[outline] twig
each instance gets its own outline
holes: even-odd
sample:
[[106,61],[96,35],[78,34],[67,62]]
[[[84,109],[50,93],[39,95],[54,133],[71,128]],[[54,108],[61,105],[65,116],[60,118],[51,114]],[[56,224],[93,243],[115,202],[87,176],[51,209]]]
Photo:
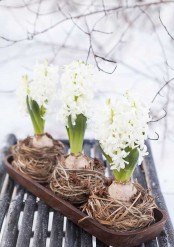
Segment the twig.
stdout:
[[174,38],[170,33],[167,28],[164,24],[161,18],[160,13],[159,15],[159,19],[162,25],[171,39],[174,40]]
[[163,107],[164,115],[163,116],[157,119],[149,121],[148,123],[150,123],[157,122],[161,120],[167,116],[167,112]]
[[157,136],[157,138],[150,138],[148,137],[149,140],[159,140],[159,135],[156,131],[155,133]]
[[154,102],[158,95],[160,95],[161,91],[171,82],[174,80],[174,78],[171,79],[164,84],[157,92],[152,100],[152,104]]

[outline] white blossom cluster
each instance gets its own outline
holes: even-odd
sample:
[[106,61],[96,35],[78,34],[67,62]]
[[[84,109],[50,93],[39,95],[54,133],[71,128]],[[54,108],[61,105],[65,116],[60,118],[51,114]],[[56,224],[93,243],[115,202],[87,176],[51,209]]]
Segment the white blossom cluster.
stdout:
[[96,112],[94,121],[96,138],[99,142],[104,153],[109,156],[112,161],[111,165],[111,169],[115,169],[119,171],[125,167],[128,162],[124,160],[129,154],[128,150],[137,148],[139,152],[139,159],[138,163],[140,164],[143,158],[143,156],[147,155],[147,149],[144,143],[145,139],[147,139],[148,129],[148,124],[147,124],[150,119],[149,114],[149,108],[142,105],[140,101],[136,100],[131,96],[127,92],[122,99],[114,101],[108,100],[104,108]]
[[28,77],[29,76],[26,75],[22,76],[22,81],[20,82],[20,86],[18,88],[16,93],[20,104],[20,109],[21,111],[26,113],[28,112],[26,102],[26,96],[29,95],[29,82]]
[[52,100],[55,95],[56,91],[56,85],[58,82],[58,68],[52,65],[48,65],[48,64],[47,60],[45,63],[41,64],[39,64],[37,63],[34,68],[34,76],[29,86],[29,89],[30,97],[38,103],[38,105],[43,106],[46,108],[47,108],[47,104]]
[[94,88],[93,79],[93,66],[90,64],[85,64],[85,62],[81,61],[73,61],[71,64],[64,66],[64,73],[62,74],[61,81],[61,105],[62,105],[61,109],[59,113],[61,119],[67,127],[68,125],[68,117],[71,116],[72,123],[75,124],[75,122],[77,115],[82,114],[86,117],[88,118],[90,113],[91,102],[93,97]]
[[52,65],[48,65],[47,61],[43,62],[45,63],[39,64],[41,63],[37,63],[34,67],[34,72],[33,79],[29,80],[28,76],[26,75],[22,77],[22,81],[17,91],[17,94],[19,99],[21,103],[25,108],[26,112],[26,96],[28,95],[31,99],[36,101],[37,102],[39,106],[43,106],[47,109],[49,104],[53,101],[57,92],[56,84],[58,83],[58,68]]

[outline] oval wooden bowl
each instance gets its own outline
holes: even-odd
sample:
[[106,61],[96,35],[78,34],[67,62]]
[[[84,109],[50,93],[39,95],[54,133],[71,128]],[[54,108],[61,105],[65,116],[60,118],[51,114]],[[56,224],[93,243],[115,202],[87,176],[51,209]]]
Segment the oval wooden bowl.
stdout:
[[147,241],[151,240],[157,236],[162,230],[167,218],[166,213],[158,208],[154,210],[155,219],[155,223],[146,228],[126,232],[109,229],[103,225],[102,225],[95,220],[91,218],[87,218],[82,220],[87,214],[82,213],[78,208],[54,194],[51,190],[36,182],[27,176],[13,168],[12,163],[14,157],[10,155],[5,158],[4,162],[8,173],[14,180],[36,196],[38,197],[51,207],[60,212],[69,219],[89,233],[93,235],[100,240],[108,245],[119,247],[132,247],[140,244]]

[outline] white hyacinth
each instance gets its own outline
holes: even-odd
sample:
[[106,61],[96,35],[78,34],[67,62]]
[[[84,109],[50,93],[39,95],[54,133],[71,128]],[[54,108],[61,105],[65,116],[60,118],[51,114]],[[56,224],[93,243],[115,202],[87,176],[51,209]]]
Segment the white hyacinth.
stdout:
[[26,97],[29,93],[29,84],[28,77],[29,76],[26,75],[22,76],[22,80],[19,87],[18,88],[16,94],[17,92],[17,96],[20,103],[20,107],[21,111],[28,113],[26,112],[28,112],[26,102]]
[[45,63],[41,64],[37,63],[34,68],[34,74],[33,79],[30,84],[29,87],[30,97],[38,103],[38,105],[43,106],[46,108],[47,108],[48,103],[52,101],[55,96],[56,92],[56,85],[58,81],[58,69],[56,66],[50,65],[49,65],[47,61]]
[[82,114],[86,117],[88,118],[89,116],[90,108],[90,104],[93,97],[94,86],[93,83],[93,66],[82,61],[73,61],[71,64],[64,66],[64,72],[61,79],[61,85],[62,89],[61,92],[61,96],[62,108],[60,112],[60,114],[61,118],[67,127],[68,123],[68,118],[71,114],[71,119],[73,124],[75,124],[75,122],[77,115]]
[[57,90],[56,85],[58,81],[58,69],[57,67],[52,65],[48,65],[48,64],[47,60],[45,62],[41,64],[37,63],[34,67],[34,72],[33,77],[30,81],[27,75],[26,75],[22,77],[22,81],[17,91],[17,94],[22,106],[26,109],[27,112],[26,101],[26,96],[28,95],[30,99],[35,100],[39,106],[43,106],[46,110],[50,104],[54,99],[57,92],[55,91]]
[[128,163],[125,159],[129,153],[128,149],[131,150],[137,148],[139,152],[139,165],[144,157],[147,153],[147,149],[144,143],[145,139],[147,139],[148,129],[148,124],[147,124],[150,119],[149,114],[149,108],[142,105],[140,101],[136,100],[131,96],[127,92],[122,99],[114,101],[108,100],[104,108],[100,109],[95,116],[95,129],[96,139],[98,139],[102,149],[105,154],[109,156],[112,161],[111,164],[111,168],[120,171],[120,169],[124,169]]

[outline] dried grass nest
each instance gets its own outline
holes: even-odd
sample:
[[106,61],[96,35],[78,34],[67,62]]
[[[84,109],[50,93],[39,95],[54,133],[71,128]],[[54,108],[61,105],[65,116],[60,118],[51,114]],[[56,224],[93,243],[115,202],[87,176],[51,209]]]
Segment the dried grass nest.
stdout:
[[47,136],[53,140],[53,146],[51,147],[37,148],[33,147],[32,143],[33,137],[28,137],[22,141],[18,141],[18,143],[12,147],[12,152],[14,159],[13,163],[12,164],[16,169],[23,173],[28,175],[33,179],[39,183],[44,184],[45,184],[49,183],[51,176],[52,173],[56,164],[63,154],[64,146],[62,142],[55,140],[48,134],[46,134]]
[[[111,229],[122,231],[129,231],[146,227],[155,222],[153,210],[157,207],[155,203],[154,198],[150,195],[149,190],[144,189],[141,185],[136,182],[135,186],[137,190],[137,194],[131,199],[131,202],[125,202],[117,201],[109,197],[107,190],[98,190],[90,196],[86,204],[81,206],[81,210],[86,213],[90,217],[96,219],[100,223]],[[86,216],[84,219],[85,220]]]
[[100,189],[104,189],[105,185],[104,166],[98,159],[94,158],[95,159],[91,159],[92,165],[91,164],[91,169],[73,169],[65,168],[62,162],[59,161],[53,172],[50,184],[50,188],[53,192],[57,194],[62,198],[72,203],[73,204],[81,204],[87,201],[89,196],[96,188]]

